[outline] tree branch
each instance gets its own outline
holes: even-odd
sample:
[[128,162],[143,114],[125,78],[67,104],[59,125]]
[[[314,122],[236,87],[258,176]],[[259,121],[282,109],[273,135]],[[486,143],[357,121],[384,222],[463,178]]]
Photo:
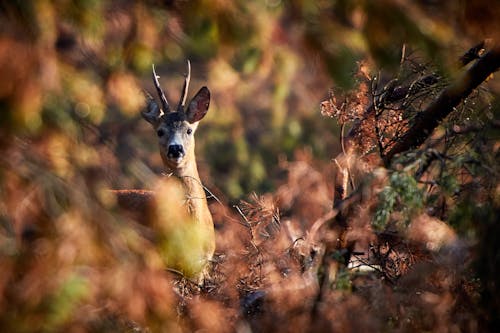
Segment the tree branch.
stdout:
[[415,123],[384,157],[384,161],[385,165],[389,165],[392,159],[397,154],[409,150],[418,146],[423,143],[444,118],[464,99],[491,74],[500,68],[500,46],[498,43],[493,49],[477,60],[477,62],[458,79],[443,91],[435,101],[425,110],[415,117]]

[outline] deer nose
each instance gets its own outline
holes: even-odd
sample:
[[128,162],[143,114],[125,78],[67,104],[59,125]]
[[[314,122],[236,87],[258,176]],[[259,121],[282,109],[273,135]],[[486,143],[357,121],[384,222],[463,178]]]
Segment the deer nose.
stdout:
[[167,156],[170,158],[179,158],[184,156],[184,152],[183,147],[182,145],[170,145],[168,149],[168,151]]

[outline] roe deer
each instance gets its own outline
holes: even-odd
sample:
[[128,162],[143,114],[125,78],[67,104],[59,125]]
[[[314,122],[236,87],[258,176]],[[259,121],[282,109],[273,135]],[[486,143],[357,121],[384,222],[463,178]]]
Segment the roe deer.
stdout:
[[[175,253],[166,253],[168,266],[179,264],[179,259],[175,256],[193,254],[199,257],[198,264],[194,263],[195,269],[187,269],[188,273],[198,274],[197,270],[203,270],[213,255],[215,248],[215,236],[212,216],[208,208],[205,191],[200,179],[195,158],[195,145],[194,134],[200,121],[208,111],[210,99],[210,93],[207,87],[203,86],[186,106],[186,100],[189,86],[191,67],[188,60],[188,72],[185,78],[180,100],[175,110],[172,110],[160,85],[154,66],[152,70],[154,84],[161,102],[161,110],[153,97],[147,93],[147,105],[146,110],[141,112],[143,118],[151,124],[158,138],[161,157],[166,171],[169,176],[155,191],[133,190],[120,190],[114,191],[119,206],[128,210],[136,210],[136,215],[144,218],[148,215],[164,231],[177,235],[175,240],[170,243],[188,243],[186,248],[179,249],[168,245],[161,247]],[[199,242],[193,246],[198,247],[198,253],[191,251],[189,241]],[[184,204],[184,214],[172,213]],[[179,233],[179,229],[185,228],[190,222],[192,226]],[[179,269],[186,273],[185,267],[170,267]],[[156,210],[151,217],[151,209]],[[188,239],[178,239],[184,237]]]

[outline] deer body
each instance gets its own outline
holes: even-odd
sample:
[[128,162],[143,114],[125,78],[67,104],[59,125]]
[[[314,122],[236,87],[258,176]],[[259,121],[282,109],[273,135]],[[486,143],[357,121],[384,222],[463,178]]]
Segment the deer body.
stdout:
[[[175,111],[171,109],[158,81],[158,77],[153,66],[153,80],[162,105],[161,109],[151,95],[147,94],[147,109],[141,113],[143,118],[151,124],[158,138],[160,153],[167,174],[179,182],[169,182],[167,187],[154,192],[137,190],[114,191],[119,205],[128,208],[137,207],[139,201],[150,210],[153,200],[155,206],[165,205],[169,206],[184,205],[188,216],[181,217],[168,214],[179,207],[166,207],[166,209],[157,209],[156,213],[153,218],[169,226],[162,229],[172,229],[186,227],[178,224],[193,224],[193,228],[188,230],[202,235],[201,254],[201,260],[207,263],[212,258],[215,248],[215,236],[212,216],[208,208],[205,191],[199,176],[195,156],[195,145],[194,134],[198,126],[198,122],[204,117],[208,110],[210,98],[210,93],[207,87],[202,87],[186,107],[186,100],[190,77],[190,65],[188,61],[188,73],[186,77],[180,101]],[[176,199],[176,193],[182,193]],[[176,238],[176,242],[183,241]],[[174,248],[173,252],[180,252]],[[186,234],[187,239],[191,235]],[[176,184],[180,184],[176,189]]]

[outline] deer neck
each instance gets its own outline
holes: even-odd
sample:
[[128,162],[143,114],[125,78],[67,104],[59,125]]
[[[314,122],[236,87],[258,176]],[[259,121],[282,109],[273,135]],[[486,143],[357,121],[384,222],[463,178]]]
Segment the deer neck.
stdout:
[[187,163],[180,167],[173,169],[166,167],[166,168],[172,175],[177,177],[180,180],[184,187],[186,192],[186,201],[189,212],[197,221],[204,223],[213,222],[211,221],[205,221],[211,216],[209,212],[204,188],[200,179],[196,163],[194,159],[190,159]]

